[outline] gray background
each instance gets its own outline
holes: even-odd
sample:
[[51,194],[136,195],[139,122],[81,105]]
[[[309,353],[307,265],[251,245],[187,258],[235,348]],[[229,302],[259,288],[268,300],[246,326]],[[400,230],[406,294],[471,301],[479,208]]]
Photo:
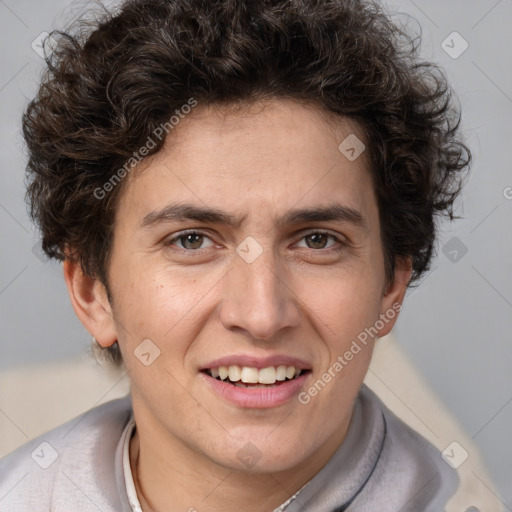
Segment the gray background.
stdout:
[[[420,287],[409,291],[395,334],[403,348],[438,395],[458,419],[480,448],[508,507],[512,510],[512,273],[510,269],[512,258],[512,127],[512,49],[512,0],[431,0],[427,2],[396,0],[386,2],[392,12],[400,11],[414,31],[422,30],[424,56],[439,63],[447,73],[463,108],[463,131],[474,156],[473,168],[458,212],[464,219],[441,226],[437,257]],[[0,254],[0,320],[2,339],[0,350],[0,370],[28,363],[62,359],[89,349],[89,336],[76,318],[69,302],[60,264],[46,261],[39,254],[37,233],[28,219],[24,202],[24,152],[20,129],[20,116],[27,102],[35,92],[43,62],[30,44],[42,32],[62,27],[64,22],[80,14],[90,3],[65,0],[28,1],[0,0],[1,55],[0,94],[0,145],[3,159],[0,168],[0,223],[2,246]],[[448,56],[441,44],[455,30],[469,43],[468,49],[456,59]],[[462,43],[452,36],[447,42],[457,52]]]

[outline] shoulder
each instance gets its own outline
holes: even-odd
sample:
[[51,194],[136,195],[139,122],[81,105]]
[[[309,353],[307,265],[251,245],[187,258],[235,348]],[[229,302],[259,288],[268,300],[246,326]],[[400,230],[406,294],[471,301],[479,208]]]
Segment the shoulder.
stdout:
[[459,482],[458,474],[442,459],[440,451],[428,441],[405,423],[386,407],[373,391],[364,386],[361,392],[362,398],[381,410],[384,419],[385,433],[380,456],[363,495],[371,496],[374,503],[387,502],[390,510],[401,510],[401,512],[438,512],[444,509],[451,496],[456,492]]
[[32,440],[9,454],[0,460],[0,509],[5,512],[13,512],[31,510],[35,512],[44,512],[66,508],[56,501],[66,501],[68,505],[83,502],[85,506],[79,510],[96,509],[104,505],[106,511],[111,510],[110,503],[116,503],[116,486],[104,484],[114,483],[115,463],[115,454],[122,433],[132,414],[131,397],[129,395],[121,399],[113,400],[91,409],[60,426]]

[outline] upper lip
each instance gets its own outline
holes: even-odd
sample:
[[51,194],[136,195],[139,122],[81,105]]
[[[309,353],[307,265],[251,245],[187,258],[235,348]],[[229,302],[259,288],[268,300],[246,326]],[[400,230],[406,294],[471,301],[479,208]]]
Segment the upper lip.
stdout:
[[288,366],[292,366],[304,370],[310,370],[311,366],[306,362],[299,358],[287,355],[283,355],[277,354],[264,357],[258,357],[253,355],[243,354],[239,354],[237,355],[228,355],[214,360],[202,366],[199,370],[205,370],[222,366],[230,366],[237,365],[243,367],[252,367],[260,369],[273,366],[276,367],[281,365]]

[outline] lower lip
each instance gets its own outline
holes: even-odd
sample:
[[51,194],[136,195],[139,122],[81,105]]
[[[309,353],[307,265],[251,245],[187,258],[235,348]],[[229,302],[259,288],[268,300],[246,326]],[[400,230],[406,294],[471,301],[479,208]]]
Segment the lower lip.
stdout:
[[299,393],[310,373],[309,371],[292,380],[286,381],[273,387],[259,388],[245,388],[236,386],[216,379],[203,372],[199,372],[201,376],[214,392],[230,402],[240,407],[249,408],[267,408],[279,406],[287,402]]

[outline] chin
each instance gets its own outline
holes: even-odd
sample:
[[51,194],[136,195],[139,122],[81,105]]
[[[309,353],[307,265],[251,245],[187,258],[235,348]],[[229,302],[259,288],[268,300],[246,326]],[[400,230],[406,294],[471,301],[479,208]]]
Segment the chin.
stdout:
[[299,465],[307,459],[310,453],[315,450],[315,446],[304,447],[304,439],[300,436],[282,435],[270,440],[268,436],[270,430],[259,436],[253,435],[246,435],[242,440],[234,442],[230,437],[229,446],[219,450],[212,458],[219,464],[231,470],[253,474],[264,473],[276,473],[289,470]]

